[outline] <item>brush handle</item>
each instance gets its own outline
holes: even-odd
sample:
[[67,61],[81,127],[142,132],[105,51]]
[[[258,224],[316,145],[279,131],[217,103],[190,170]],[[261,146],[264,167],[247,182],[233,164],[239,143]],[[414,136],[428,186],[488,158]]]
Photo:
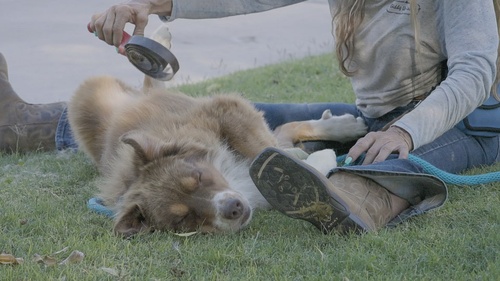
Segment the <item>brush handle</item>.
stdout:
[[[123,30],[122,40],[119,46],[119,47],[116,48],[118,53],[122,55],[126,56],[125,48],[125,44],[130,40],[131,36],[131,35],[124,31]],[[87,26],[88,31],[95,34],[95,31],[91,29],[90,24],[90,22]]]

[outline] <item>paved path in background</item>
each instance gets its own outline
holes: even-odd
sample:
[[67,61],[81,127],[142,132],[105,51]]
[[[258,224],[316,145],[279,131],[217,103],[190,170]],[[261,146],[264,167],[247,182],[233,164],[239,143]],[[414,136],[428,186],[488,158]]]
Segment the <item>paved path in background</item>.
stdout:
[[[135,86],[140,86],[143,75],[131,65],[126,58],[115,53],[115,48],[107,45],[88,32],[86,26],[92,14],[103,11],[108,7],[121,0],[52,0],[36,1],[2,0],[0,11],[0,50],[6,57],[9,64],[9,76],[17,92],[28,102],[39,103],[68,100],[75,89],[85,78],[96,75],[111,75],[122,79]],[[300,4],[262,13],[210,20],[177,20],[168,24],[173,37],[172,51],[178,59],[181,67],[172,84],[195,82],[205,79],[223,75],[236,71],[309,55],[330,52],[332,48],[329,7],[326,0],[311,0]],[[156,16],[151,16],[146,35],[154,31],[161,22]],[[128,26],[127,31],[132,32],[132,26]]]

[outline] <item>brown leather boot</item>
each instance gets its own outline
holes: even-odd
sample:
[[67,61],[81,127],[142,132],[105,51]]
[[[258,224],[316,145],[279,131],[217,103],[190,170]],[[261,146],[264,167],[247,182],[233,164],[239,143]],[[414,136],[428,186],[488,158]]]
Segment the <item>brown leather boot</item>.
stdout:
[[[273,148],[266,148],[254,161],[250,169],[250,174],[256,186],[272,207],[288,216],[308,221],[325,233],[336,231],[341,233],[375,231],[395,220],[401,221],[412,216],[407,210],[418,210],[422,212],[441,205],[446,198],[446,188],[442,186],[440,180],[427,178],[421,175],[412,177],[416,180],[406,187],[402,179],[408,180],[413,175],[405,175],[386,173],[368,172],[382,177],[387,181],[391,181],[391,175],[394,186],[400,186],[401,190],[397,196],[375,180],[349,171],[337,171],[327,178],[313,168],[302,161],[283,151]],[[432,205],[426,204],[424,211],[413,205],[424,201],[426,196],[440,199],[427,201],[435,201]],[[404,219],[400,214],[405,214]]]
[[13,90],[8,80],[8,73],[7,64],[4,57],[0,52],[0,151],[9,152],[23,152],[41,150],[55,150],[55,136],[58,122],[61,115],[66,106],[63,102],[48,104],[29,104],[22,100]]
[[[352,216],[357,218],[358,223],[362,230],[371,231],[377,230],[385,226],[395,217],[411,205],[404,199],[396,196],[392,194],[386,189],[370,179],[340,171],[329,177],[329,179],[332,184],[327,186],[329,195],[336,195],[343,199],[350,211]],[[353,225],[354,227],[358,227],[358,225]]]

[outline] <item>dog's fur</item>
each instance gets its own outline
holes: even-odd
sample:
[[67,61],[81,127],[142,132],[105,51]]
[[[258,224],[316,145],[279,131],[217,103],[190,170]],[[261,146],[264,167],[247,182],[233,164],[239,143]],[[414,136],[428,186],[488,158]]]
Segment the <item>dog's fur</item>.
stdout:
[[[135,90],[119,80],[109,77],[97,77],[85,81],[76,92],[69,104],[69,120],[81,149],[93,160],[102,175],[99,198],[116,213],[114,229],[116,233],[129,236],[141,231],[162,230],[178,231],[231,232],[238,231],[250,222],[253,208],[269,208],[267,202],[258,191],[251,180],[248,171],[250,163],[264,148],[278,145],[278,139],[287,146],[301,139],[294,136],[318,134],[317,128],[325,129],[324,122],[345,125],[347,118],[354,128],[347,128],[353,139],[360,136],[353,132],[365,129],[354,116],[338,118],[330,115],[322,118],[323,122],[301,122],[279,131],[281,136],[275,137],[266,124],[261,113],[256,111],[252,104],[238,95],[222,95],[211,97],[195,98],[166,89],[160,84],[146,77],[143,90]],[[321,132],[319,136],[323,137],[325,133]]]
[[330,110],[325,110],[323,113],[321,118],[317,120],[298,121],[286,123],[276,128],[274,134],[281,148],[288,148],[293,147],[302,142],[307,141],[318,141],[316,140],[328,141],[347,142],[355,140],[367,133],[367,128],[362,118],[357,118],[350,114],[346,114],[338,116],[333,116]]
[[90,156],[103,175],[104,181],[100,187],[100,198],[117,213],[115,231],[127,235],[133,234],[145,228],[180,231],[192,231],[200,228],[203,232],[236,231],[248,224],[253,208],[268,206],[266,200],[257,192],[248,174],[249,162],[266,147],[277,145],[275,139],[263,120],[262,114],[257,112],[249,102],[237,96],[219,96],[211,98],[193,98],[182,94],[160,91],[152,91],[146,95],[133,90],[114,78],[101,77],[87,80],[78,90],[69,105],[69,120],[82,150]]

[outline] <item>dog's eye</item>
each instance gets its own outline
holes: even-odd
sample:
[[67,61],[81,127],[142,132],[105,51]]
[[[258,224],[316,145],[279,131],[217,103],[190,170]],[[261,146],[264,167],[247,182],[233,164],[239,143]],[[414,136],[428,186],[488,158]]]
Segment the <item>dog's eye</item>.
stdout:
[[173,229],[177,231],[190,231],[191,229],[190,227],[193,223],[193,221],[191,217],[191,214],[187,214],[187,215],[181,217],[181,216],[175,218],[172,223]]
[[199,179],[200,185],[204,186],[208,186],[213,184],[214,180],[213,179],[213,174],[208,171],[202,172],[200,171]]
[[177,226],[178,225],[179,225],[184,221],[187,216],[188,215],[181,217],[176,217],[173,222],[173,224]]
[[196,181],[201,182],[202,180],[203,172],[199,170],[196,170],[193,174],[194,174],[193,176],[198,180]]

